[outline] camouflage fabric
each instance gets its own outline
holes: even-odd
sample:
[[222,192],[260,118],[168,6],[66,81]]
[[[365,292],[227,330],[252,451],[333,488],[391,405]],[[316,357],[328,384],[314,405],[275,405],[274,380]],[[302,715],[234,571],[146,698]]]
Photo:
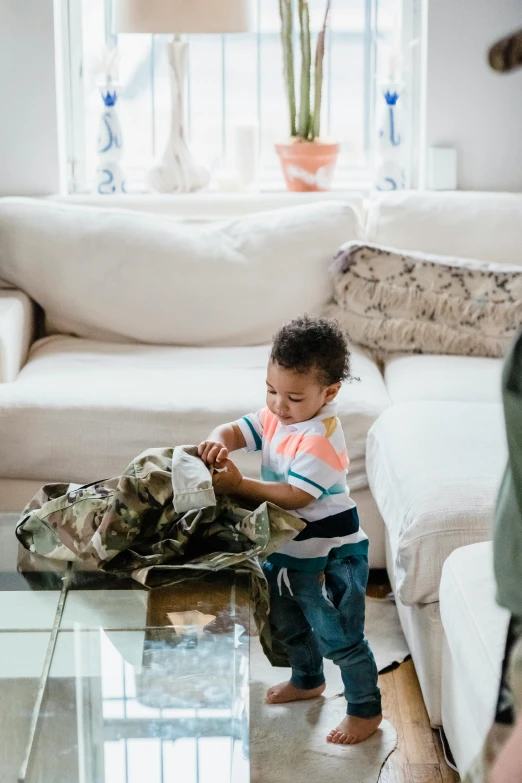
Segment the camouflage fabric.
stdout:
[[264,503],[251,511],[241,507],[225,496],[216,498],[212,486],[211,473],[198,456],[196,446],[181,447],[148,449],[133,460],[121,476],[99,481],[70,490],[67,484],[50,484],[43,487],[25,508],[16,530],[17,538],[25,549],[50,559],[71,561],[118,575],[130,576],[147,587],[164,586],[205,572],[233,568],[247,569],[250,573],[255,616],[264,650],[273,665],[288,666],[286,654],[271,637],[268,620],[268,589],[259,561],[275,551],[305,526],[303,522],[271,503]]

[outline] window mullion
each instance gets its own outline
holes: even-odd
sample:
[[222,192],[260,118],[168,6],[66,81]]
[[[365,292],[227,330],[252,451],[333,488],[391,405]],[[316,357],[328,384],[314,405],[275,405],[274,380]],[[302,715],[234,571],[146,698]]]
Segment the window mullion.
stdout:
[[156,154],[156,102],[155,89],[156,67],[156,41],[154,33],[151,36],[150,59],[151,100],[151,141],[152,157],[155,158]]
[[192,121],[191,123],[192,116],[191,93],[191,56],[190,37],[189,39],[189,45],[187,53],[186,83],[186,100],[185,104],[186,108],[187,137],[191,144]]
[[104,9],[105,31],[105,39],[107,46],[112,47],[116,46],[118,41],[117,36],[112,31],[112,4],[113,0],[104,0]]
[[365,156],[368,157],[370,146],[370,138],[371,134],[370,127],[371,117],[372,73],[372,0],[364,0],[364,132],[364,146]]
[[225,163],[227,152],[227,143],[226,132],[227,128],[226,115],[226,37],[224,33],[221,37],[221,56],[222,78],[222,104],[221,108],[222,114],[222,143],[221,164],[224,165]]
[[258,138],[258,166],[261,158],[261,151],[263,148],[262,119],[261,96],[261,14],[261,0],[257,0],[257,34],[256,38],[257,52],[257,112]]
[[376,101],[377,79],[377,65],[378,61],[377,56],[378,30],[378,12],[379,0],[371,0],[372,12],[371,37],[370,94],[369,119],[369,134],[367,160],[368,164],[373,165],[373,161],[370,161],[370,156],[373,156],[374,145],[373,140],[375,136],[375,121]]
[[70,145],[67,157],[70,163],[71,190],[75,192],[85,186],[86,182],[85,149],[85,112],[84,75],[84,60],[82,30],[82,9],[81,4],[72,0],[65,0],[64,4],[67,29],[67,48],[65,60],[68,65],[68,97],[70,108],[68,125]]
[[332,58],[333,34],[331,24],[327,29],[326,33],[327,61],[328,84],[327,85],[327,133],[329,137],[331,134],[331,85],[332,81],[331,77],[332,73]]

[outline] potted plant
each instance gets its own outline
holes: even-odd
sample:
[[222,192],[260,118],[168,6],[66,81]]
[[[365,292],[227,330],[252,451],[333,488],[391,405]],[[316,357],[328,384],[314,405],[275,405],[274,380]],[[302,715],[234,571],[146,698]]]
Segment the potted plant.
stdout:
[[[284,63],[284,76],[289,108],[290,126],[290,139],[286,142],[276,144],[276,151],[280,159],[287,186],[290,191],[316,191],[329,189],[339,151],[339,143],[320,138],[320,128],[324,54],[326,32],[330,10],[331,0],[327,0],[323,25],[318,35],[315,54],[315,64],[312,63],[309,7],[308,0],[297,0],[297,7],[300,31],[301,65],[299,100],[297,108],[294,69],[293,39],[294,17],[293,0],[279,0],[279,5],[281,20],[281,35]],[[311,99],[312,85],[312,70],[313,72],[313,104]]]

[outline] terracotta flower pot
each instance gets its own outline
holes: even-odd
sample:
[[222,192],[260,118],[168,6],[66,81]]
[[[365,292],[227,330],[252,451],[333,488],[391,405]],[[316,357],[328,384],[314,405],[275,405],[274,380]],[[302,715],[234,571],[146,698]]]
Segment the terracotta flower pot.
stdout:
[[280,159],[288,191],[326,191],[330,189],[334,171],[340,147],[339,143],[318,140],[310,141],[305,141],[295,138],[286,143],[279,143],[275,145],[276,151]]

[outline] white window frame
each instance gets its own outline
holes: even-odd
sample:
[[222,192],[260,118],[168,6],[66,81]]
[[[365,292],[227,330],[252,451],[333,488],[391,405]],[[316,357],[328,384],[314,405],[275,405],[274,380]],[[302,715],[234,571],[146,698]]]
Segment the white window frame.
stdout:
[[[56,44],[62,46],[62,58],[64,65],[62,79],[65,127],[66,158],[67,162],[66,183],[68,193],[88,193],[89,185],[85,163],[84,106],[84,75],[81,6],[80,0],[54,0],[59,7],[61,38]],[[336,191],[361,190],[370,190],[372,181],[373,155],[373,132],[375,116],[378,5],[379,0],[364,0],[365,28],[360,34],[364,47],[364,81],[367,98],[364,107],[364,151],[366,160],[359,166],[345,166],[337,171],[333,187]],[[277,169],[261,172],[259,187],[260,192],[285,191],[284,180]],[[416,0],[403,0],[403,33],[409,36],[414,25]],[[257,118],[260,128],[260,42],[262,34],[258,29],[257,38],[258,65],[257,104]],[[330,89],[326,90],[323,109],[327,133],[330,125]],[[411,105],[411,100],[407,101],[405,124],[414,129],[414,115]],[[225,157],[227,141],[224,110],[223,112],[222,145],[222,156]],[[190,78],[187,84],[187,95],[188,131],[190,136]],[[415,85],[413,76],[406,80],[406,95],[414,93]],[[329,69],[331,48],[327,45],[324,68]],[[222,101],[224,106],[226,89],[225,69],[223,67]],[[222,59],[225,55],[226,37],[222,35]],[[413,144],[409,146],[410,159],[414,156]],[[106,9],[110,9],[112,0],[105,0]],[[106,29],[106,41],[111,37],[110,29]],[[151,123],[154,123],[154,112],[151,106]],[[259,12],[261,0],[255,0]]]

